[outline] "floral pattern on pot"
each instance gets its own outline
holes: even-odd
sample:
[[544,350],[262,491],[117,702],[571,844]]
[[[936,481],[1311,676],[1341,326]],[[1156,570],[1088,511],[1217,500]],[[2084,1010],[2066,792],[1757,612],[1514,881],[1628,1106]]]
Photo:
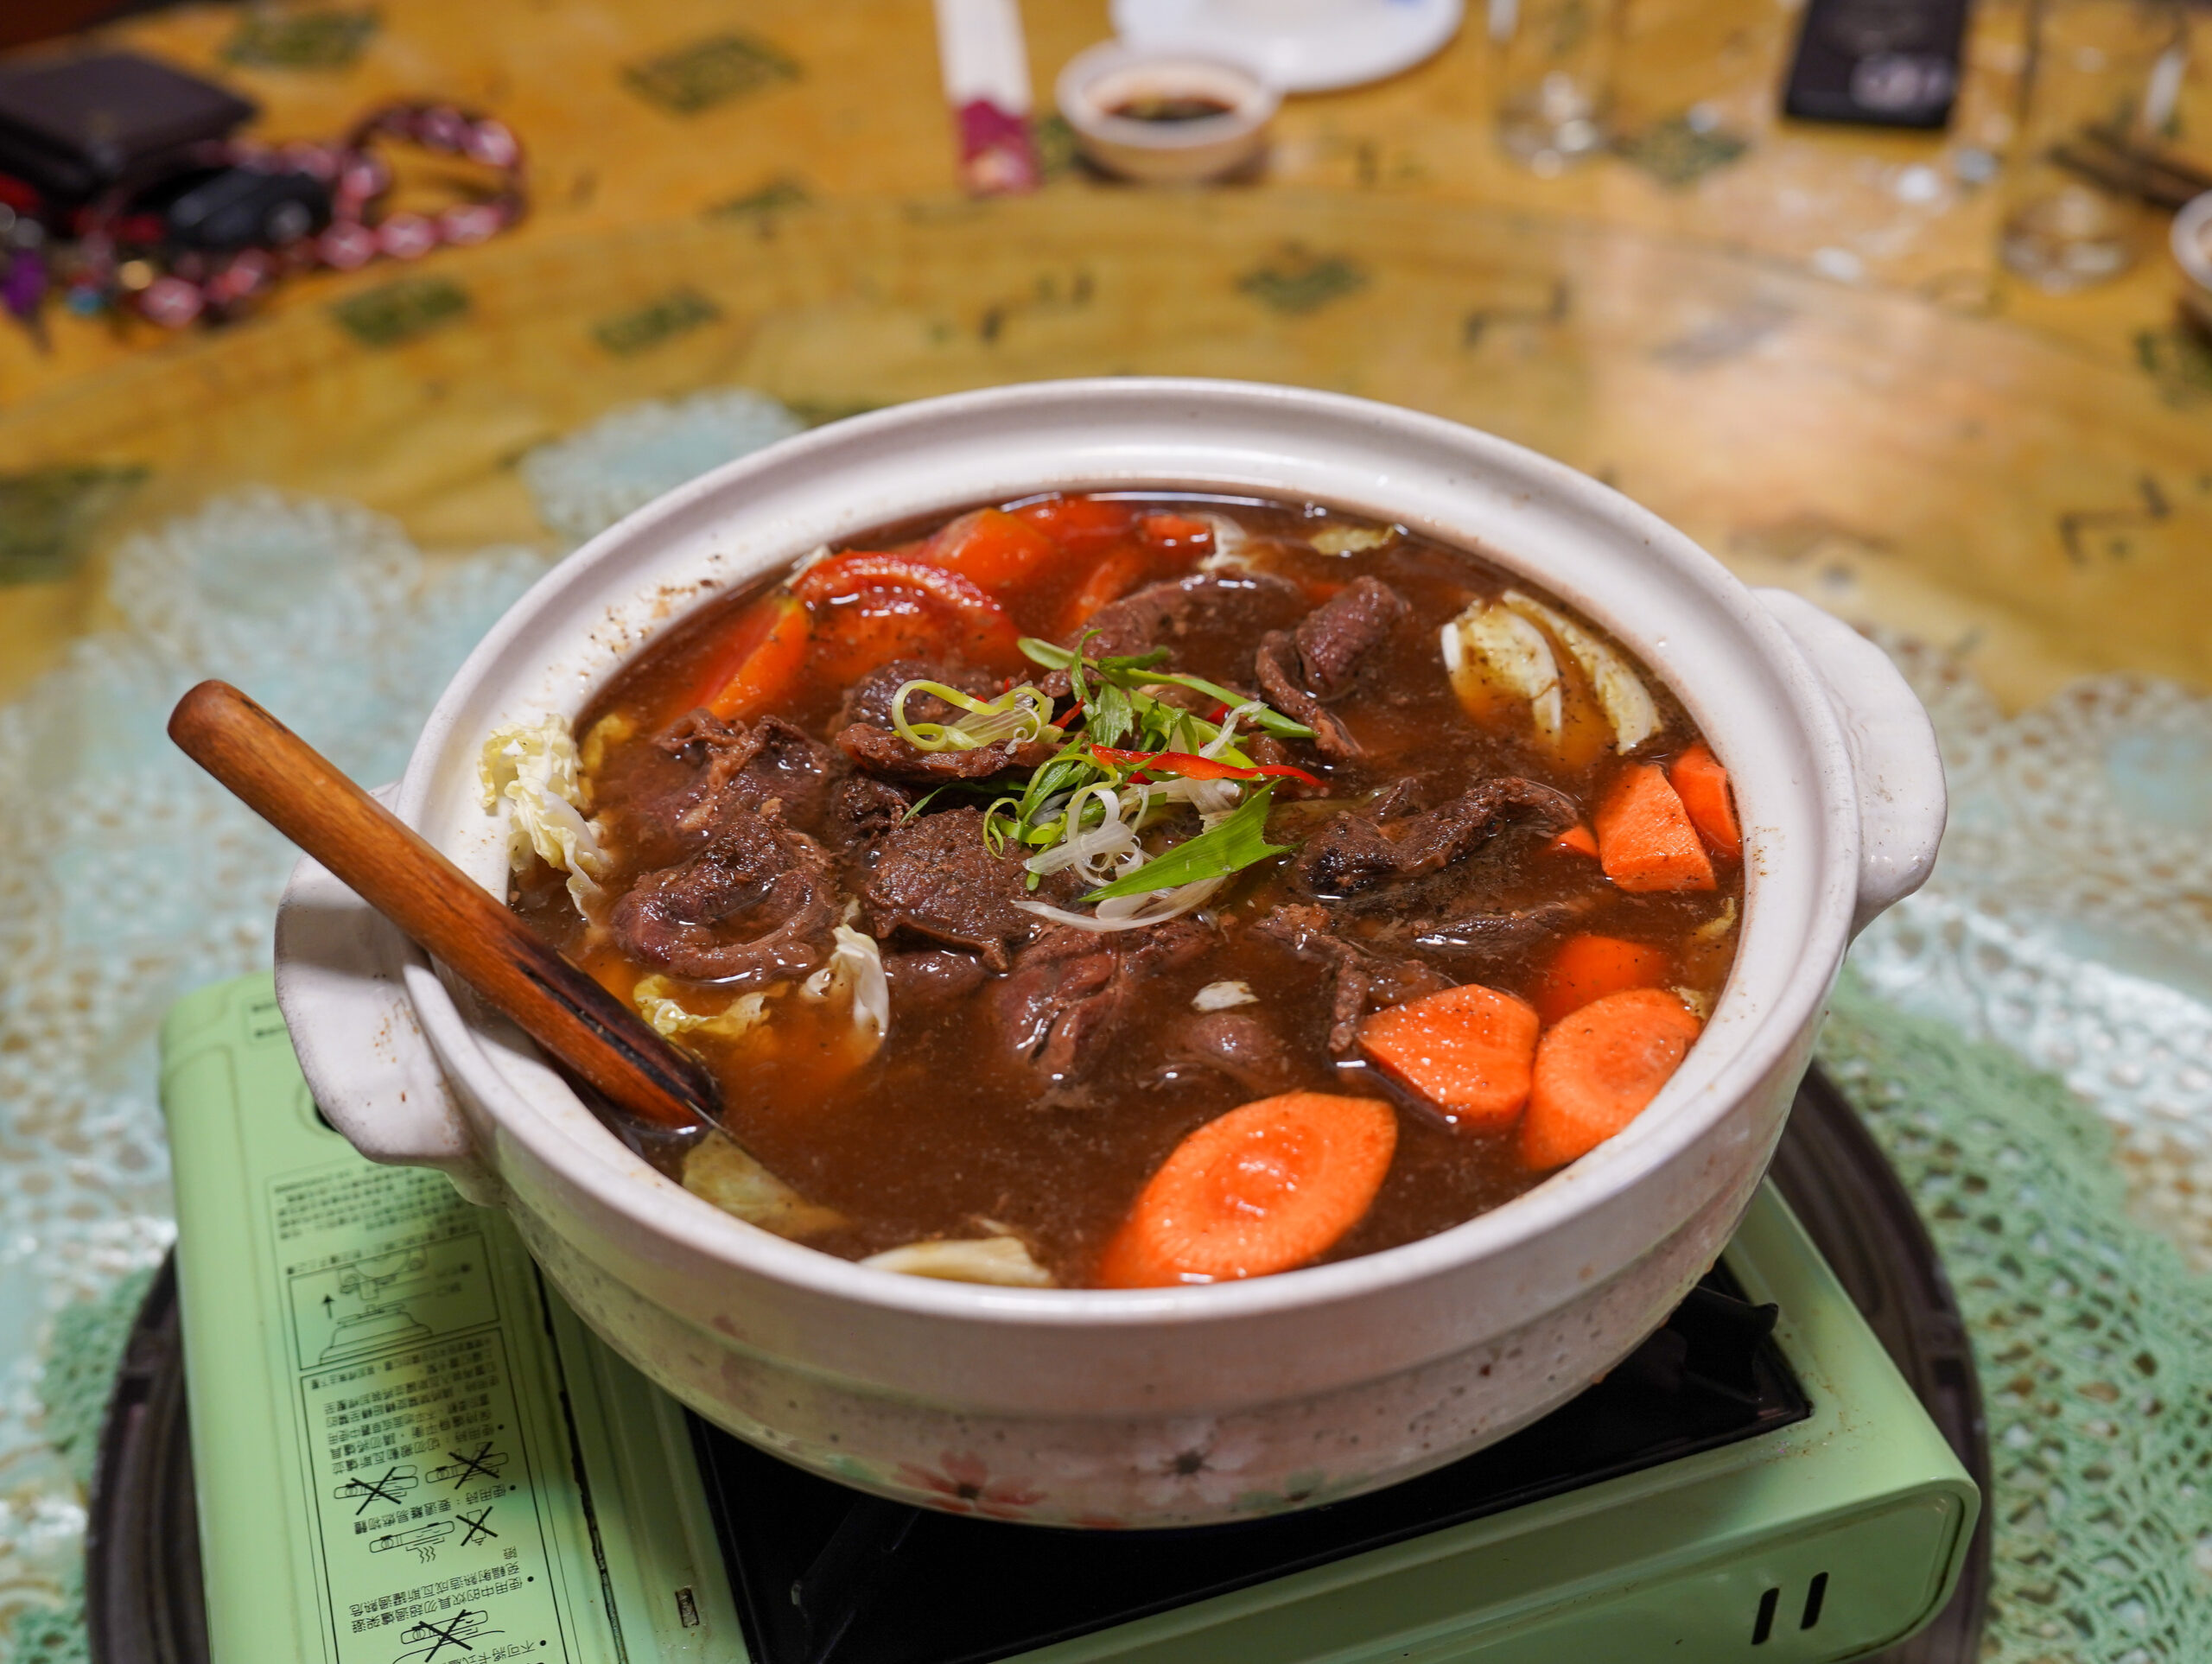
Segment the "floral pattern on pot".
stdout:
[[941,1510],[957,1513],[972,1513],[996,1519],[1014,1520],[1027,1518],[1033,1507],[1045,1499],[1045,1494],[1021,1479],[995,1478],[983,1461],[973,1453],[945,1451],[933,1469],[902,1462],[896,1470],[899,1482],[906,1489],[921,1493],[919,1499]]

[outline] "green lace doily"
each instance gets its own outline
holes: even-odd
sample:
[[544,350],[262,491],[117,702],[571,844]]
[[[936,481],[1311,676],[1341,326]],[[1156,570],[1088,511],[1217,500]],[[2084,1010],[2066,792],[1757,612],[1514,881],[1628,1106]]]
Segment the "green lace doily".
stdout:
[[[48,1441],[65,1461],[80,1489],[90,1488],[107,1405],[132,1325],[155,1273],[150,1267],[124,1275],[101,1298],[75,1303],[57,1314],[38,1392]],[[89,1655],[84,1608],[83,1568],[80,1562],[64,1572],[58,1606],[29,1608],[18,1619],[10,1637],[8,1664],[86,1664]]]
[[1882,1003],[1847,976],[1821,1041],[1821,1060],[1862,1115],[1915,1197],[1949,1274],[1974,1342],[1988,1419],[1993,1478],[1991,1594],[1983,1660],[1999,1664],[2202,1664],[2212,1647],[2212,1280],[2190,1272],[2173,1242],[2129,1219],[2127,1188],[2104,1121],[2056,1077],[2037,1071],[2009,1051]]

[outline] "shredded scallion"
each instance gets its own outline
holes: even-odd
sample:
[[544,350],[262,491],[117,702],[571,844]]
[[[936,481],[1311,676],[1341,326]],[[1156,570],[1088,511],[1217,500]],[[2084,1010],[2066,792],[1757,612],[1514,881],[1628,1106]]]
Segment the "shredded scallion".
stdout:
[[[982,701],[940,682],[915,679],[901,685],[892,701],[891,714],[895,731],[919,751],[931,752],[971,750],[1007,742],[1027,743],[1040,738],[1051,723],[1051,701],[1034,685],[1021,683],[991,701]],[[920,691],[969,714],[969,718],[950,724],[909,721],[905,708],[908,698]]]

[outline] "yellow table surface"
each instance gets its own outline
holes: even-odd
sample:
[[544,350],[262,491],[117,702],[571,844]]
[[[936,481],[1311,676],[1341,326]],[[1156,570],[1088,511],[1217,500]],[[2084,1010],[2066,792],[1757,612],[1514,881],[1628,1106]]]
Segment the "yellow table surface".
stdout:
[[[525,449],[626,400],[745,382],[820,416],[1010,378],[1118,372],[1226,374],[1337,387],[1465,419],[1593,471],[1682,526],[1746,577],[1796,587],[1847,615],[1950,643],[2008,704],[2085,673],[2126,668],[2202,682],[2212,660],[2212,356],[2174,327],[2177,277],[2161,257],[2099,291],[2063,300],[2034,295],[1998,272],[1993,247],[2002,187],[1961,181],[1962,153],[2005,150],[2023,46],[2018,4],[1981,6],[1952,130],[1935,137],[1797,126],[1772,114],[1797,16],[1762,0],[1630,0],[1624,15],[1623,128],[1647,133],[1694,107],[1749,145],[1739,159],[1681,182],[1618,156],[1545,181],[1507,162],[1491,137],[1492,54],[1474,26],[1429,64],[1378,86],[1287,103],[1262,182],[1172,194],[1102,183],[1064,166],[1035,197],[972,204],[958,197],[929,8],[912,0],[387,1],[378,6],[189,7],[132,21],[102,35],[224,77],[262,103],[266,136],[329,136],[385,98],[444,96],[507,118],[530,149],[534,211],[524,226],[485,247],[291,283],[248,324],[181,336],[57,316],[48,351],[0,331],[0,476],[96,465],[124,471],[75,541],[93,557],[0,592],[0,695],[16,689],[97,618],[99,550],[224,486],[257,482],[348,497],[397,516],[426,547],[543,539],[513,467]],[[365,345],[333,306],[403,283],[451,286],[463,299],[441,322],[397,345]],[[707,61],[734,52],[785,69],[688,115],[640,94],[641,67]],[[1103,0],[1030,0],[1024,9],[1040,106],[1065,58],[1109,32]],[[253,60],[349,16],[372,19],[359,55],[339,68]],[[2183,125],[2212,98],[2200,69],[2186,91]]]

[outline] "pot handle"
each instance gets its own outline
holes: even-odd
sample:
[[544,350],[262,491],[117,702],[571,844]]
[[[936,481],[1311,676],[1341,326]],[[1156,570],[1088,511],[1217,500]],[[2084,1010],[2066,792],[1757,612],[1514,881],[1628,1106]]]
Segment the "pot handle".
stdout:
[[1888,656],[1851,626],[1790,591],[1764,587],[1753,591],[1814,667],[1842,730],[1855,779],[1861,833],[1860,864],[1853,928],[1854,935],[1887,908],[1921,887],[1934,866],[1947,818],[1947,791],[1940,751],[1929,715]]
[[[461,1105],[420,1028],[404,981],[406,967],[429,963],[423,952],[311,857],[302,856],[295,866],[279,905],[275,930],[276,995],[310,1092],[323,1117],[365,1157],[381,1163],[429,1166],[444,1171],[466,1198],[483,1205],[496,1205],[500,1187],[479,1159]],[[372,794],[388,805],[397,789],[387,785]]]

